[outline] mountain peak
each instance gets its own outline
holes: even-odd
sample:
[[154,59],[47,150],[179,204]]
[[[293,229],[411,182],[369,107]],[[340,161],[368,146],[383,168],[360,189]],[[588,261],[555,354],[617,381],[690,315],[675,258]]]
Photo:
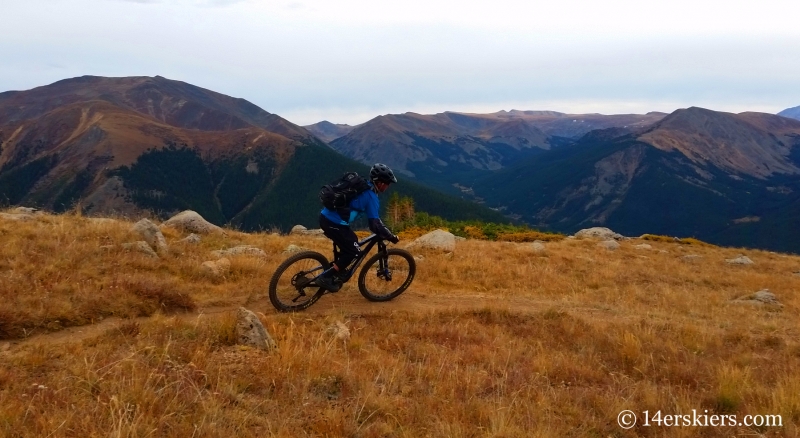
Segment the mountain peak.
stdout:
[[102,100],[123,108],[141,113],[155,120],[175,127],[211,131],[257,127],[297,140],[310,139],[311,135],[308,131],[260,108],[244,99],[232,97],[183,82],[158,76],[152,77],[143,76],[117,77],[82,76],[63,80],[44,86],[25,91],[2,95],[0,110],[0,124],[35,119],[57,108],[74,103]]
[[[730,172],[744,174],[764,179],[774,174],[799,174],[800,170],[789,158],[794,141],[792,135],[800,135],[800,123],[794,126],[782,122],[780,117],[772,115],[749,113],[736,114],[715,111],[698,107],[677,110],[656,124],[649,130],[640,136],[639,140],[666,151],[677,150],[691,160],[700,164],[710,164]],[[769,129],[779,126],[779,130]]]
[[356,127],[345,124],[335,124],[326,120],[322,121],[311,125],[304,126],[304,128],[319,138],[328,143],[347,134]]

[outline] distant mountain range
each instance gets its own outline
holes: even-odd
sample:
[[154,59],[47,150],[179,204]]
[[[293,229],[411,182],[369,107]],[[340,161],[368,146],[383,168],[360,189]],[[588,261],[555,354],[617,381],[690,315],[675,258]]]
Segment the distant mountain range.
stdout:
[[[247,230],[275,227],[287,229],[296,223],[316,227],[319,187],[347,170],[368,171],[367,167],[341,156],[307,130],[250,103],[191,85],[159,77],[106,78],[89,76],[65,80],[31,90],[0,93],[0,204],[39,206],[61,212],[79,204],[86,213],[108,213],[139,214],[146,209],[165,215],[191,208],[217,224],[229,223]],[[476,218],[501,220],[501,215],[478,205],[446,196],[405,180],[398,191],[415,197],[421,209],[453,219]]]
[[[246,101],[162,77],[102,78],[90,76],[66,80],[31,90],[0,93],[0,204],[40,206],[60,212],[78,206],[87,214],[116,212],[135,216],[147,210],[164,215],[191,208],[217,224],[231,224],[246,230],[303,225],[316,226],[319,187],[349,169],[366,172],[370,163],[383,162],[395,168],[402,182],[391,190],[414,197],[418,209],[450,219],[516,220],[568,233],[590,226],[607,226],[627,236],[649,233],[696,237],[714,243],[800,252],[800,120],[792,119],[793,108],[776,115],[760,113],[725,113],[694,107],[673,112],[623,115],[570,114],[542,111],[505,111],[489,114],[444,113],[428,115],[410,113],[380,116],[356,127],[324,122],[303,128]],[[464,199],[442,194],[425,186],[437,188]]]
[[691,107],[670,114],[650,113],[643,115],[570,115],[552,112],[514,111],[481,115],[453,113],[429,115],[407,114],[376,117],[330,143],[337,151],[363,162],[386,161],[422,182],[496,208],[512,218],[545,228],[568,232],[591,226],[608,226],[626,235],[653,233],[696,237],[713,242],[800,252],[800,121],[763,113],[732,114]]
[[770,114],[754,113],[731,114],[695,108],[676,111],[651,127],[632,133],[611,129],[590,132],[574,144],[533,158],[485,177],[470,186],[476,196],[524,221],[547,228],[569,231],[592,226],[607,226],[621,233],[634,236],[646,233],[696,237],[713,243],[800,252],[800,122]]
[[795,119],[800,120],[800,106],[796,106],[798,107],[789,108],[782,111],[777,114],[781,116]]
[[336,124],[326,121],[322,121],[311,125],[304,126],[305,129],[326,142],[331,142],[336,139],[345,135],[351,131],[356,127],[345,124]]
[[380,116],[355,127],[344,135],[330,142],[332,147],[346,156],[365,163],[382,161],[406,176],[412,176],[425,183],[452,193],[458,193],[458,189],[487,171],[497,170],[560,145],[567,144],[591,130],[618,126],[631,129],[652,124],[664,117],[664,113],[651,113],[644,115],[567,114],[549,111],[521,111],[513,110],[487,114],[472,114],[451,112],[429,115],[410,113]]

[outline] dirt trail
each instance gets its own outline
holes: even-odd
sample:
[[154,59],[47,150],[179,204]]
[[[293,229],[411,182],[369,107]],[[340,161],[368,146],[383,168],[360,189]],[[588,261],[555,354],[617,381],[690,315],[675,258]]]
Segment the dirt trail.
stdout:
[[[466,310],[487,308],[534,312],[547,310],[564,304],[555,301],[522,297],[505,298],[483,294],[439,294],[428,292],[409,291],[392,301],[384,303],[368,302],[353,288],[346,288],[338,293],[324,296],[314,306],[298,314],[321,317],[327,315],[341,313],[353,315],[403,312],[418,313],[447,310]],[[98,336],[123,324],[134,322],[146,322],[153,316],[127,319],[114,317],[107,318],[94,324],[67,328],[55,332],[34,334],[27,338],[0,342],[0,353],[26,345],[47,345],[71,342],[78,342]],[[234,312],[241,306],[268,316],[276,313],[268,298],[266,296],[247,302],[246,298],[241,298],[241,303],[228,306],[200,307],[195,312],[181,313],[167,316],[193,322],[199,319],[219,317],[229,312]],[[607,310],[569,306],[569,311],[585,314],[603,313],[610,317]]]

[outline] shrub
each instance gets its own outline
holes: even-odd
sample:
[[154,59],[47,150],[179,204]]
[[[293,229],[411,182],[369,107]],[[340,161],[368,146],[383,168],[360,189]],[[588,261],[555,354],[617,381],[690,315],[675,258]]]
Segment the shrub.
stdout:
[[701,241],[695,238],[682,238],[679,243],[692,245],[707,246],[714,246],[714,245]]
[[467,238],[474,239],[480,239],[482,240],[487,238],[485,234],[482,229],[476,226],[465,226],[464,229]]
[[674,243],[680,240],[676,238],[662,235],[645,234],[640,237],[643,240],[659,242],[663,242]]

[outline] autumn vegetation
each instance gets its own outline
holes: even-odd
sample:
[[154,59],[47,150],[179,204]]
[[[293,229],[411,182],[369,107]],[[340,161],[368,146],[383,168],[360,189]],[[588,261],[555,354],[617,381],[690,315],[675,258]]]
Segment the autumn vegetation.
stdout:
[[[595,241],[561,237],[545,242],[545,251],[537,251],[524,239],[482,239],[476,225],[452,254],[413,248],[419,272],[409,290],[391,303],[368,303],[351,283],[300,314],[277,314],[267,300],[267,282],[290,244],[330,254],[330,242],[322,237],[238,232],[204,235],[198,244],[181,242],[184,232],[163,228],[170,250],[156,259],[120,246],[136,239],[129,220],[98,221],[72,214],[42,215],[28,221],[0,221],[0,436],[27,437],[229,437],[233,436],[474,437],[797,436],[800,423],[799,256],[756,250],[681,243],[670,239],[626,240],[616,252],[600,248]],[[781,427],[619,427],[616,416],[624,409],[679,414],[696,410],[738,415],[781,415]],[[279,347],[268,353],[236,345],[234,314],[239,305],[257,312]],[[212,277],[200,268],[213,251],[242,244],[263,248],[267,257],[236,256],[227,274]],[[784,306],[741,305],[731,300],[766,288],[773,292]],[[738,267],[725,262],[743,253],[755,264]],[[339,321],[349,328],[349,336],[337,337],[328,329]],[[410,242],[410,228],[400,244]]]

